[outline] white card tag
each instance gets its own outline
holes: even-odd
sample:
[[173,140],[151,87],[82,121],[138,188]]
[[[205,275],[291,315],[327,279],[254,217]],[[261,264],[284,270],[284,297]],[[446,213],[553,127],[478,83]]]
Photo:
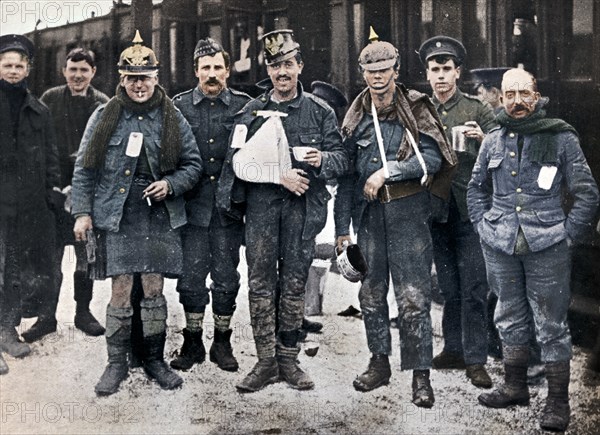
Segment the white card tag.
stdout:
[[130,157],[137,157],[140,155],[141,149],[143,142],[143,134],[139,132],[132,132],[129,137],[129,138],[125,154]]
[[540,170],[537,182],[538,182],[538,185],[541,189],[548,190],[551,188],[554,178],[557,172],[557,166],[543,166]]
[[246,125],[242,124],[237,124],[235,126],[231,143],[231,148],[239,149],[244,147],[248,130]]

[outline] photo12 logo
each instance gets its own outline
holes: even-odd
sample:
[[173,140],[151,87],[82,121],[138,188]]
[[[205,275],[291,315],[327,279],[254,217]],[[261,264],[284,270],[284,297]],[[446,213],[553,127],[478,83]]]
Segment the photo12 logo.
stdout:
[[1,1],[0,6],[1,24],[18,22],[23,24],[28,23],[44,23],[47,25],[57,25],[63,23],[80,21],[84,19],[95,17],[103,14],[103,9],[99,1]]

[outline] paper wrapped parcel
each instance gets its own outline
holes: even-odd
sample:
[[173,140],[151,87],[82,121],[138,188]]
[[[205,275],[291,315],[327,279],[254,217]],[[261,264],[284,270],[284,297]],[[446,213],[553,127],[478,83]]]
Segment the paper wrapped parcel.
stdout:
[[232,161],[234,172],[238,178],[248,182],[281,184],[281,178],[285,171],[291,168],[291,160],[288,141],[280,118],[288,114],[275,111],[257,111],[257,116],[263,116],[267,119],[251,138],[246,141],[247,131],[247,126],[239,124],[235,126],[231,147],[240,149],[234,155]]

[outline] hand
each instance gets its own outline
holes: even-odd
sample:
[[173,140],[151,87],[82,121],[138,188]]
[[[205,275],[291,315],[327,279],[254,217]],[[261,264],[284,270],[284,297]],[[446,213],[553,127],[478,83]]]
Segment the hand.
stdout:
[[341,235],[343,236],[338,236],[336,239],[336,252],[338,255],[343,251],[344,247],[344,243],[347,242],[347,244],[351,244],[352,240],[350,235]]
[[316,149],[314,149],[306,153],[304,160],[304,161],[310,165],[315,167],[317,168],[321,166],[322,160],[322,152]]
[[385,178],[383,168],[382,168],[372,174],[367,180],[363,189],[363,194],[368,201],[374,201],[377,197],[378,190],[382,187],[385,182]]
[[155,201],[161,201],[165,199],[168,194],[169,190],[169,186],[167,180],[161,180],[151,183],[144,191],[143,199],[148,197]]
[[93,229],[92,218],[88,215],[82,215],[77,218],[73,230],[76,241],[87,241],[86,231]]
[[299,196],[303,194],[308,190],[309,186],[309,179],[302,176],[302,175],[306,175],[306,172],[301,169],[293,168],[284,172],[281,177],[281,183],[285,188]]
[[484,139],[485,135],[480,127],[477,122],[473,121],[472,121],[465,122],[464,126],[473,127],[465,132],[464,133],[465,137],[475,139],[479,142],[481,143]]

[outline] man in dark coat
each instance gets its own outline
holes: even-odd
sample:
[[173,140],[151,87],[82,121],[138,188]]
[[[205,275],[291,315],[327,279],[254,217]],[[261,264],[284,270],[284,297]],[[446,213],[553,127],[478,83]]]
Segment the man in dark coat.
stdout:
[[[203,174],[196,186],[186,194],[186,208],[188,223],[182,231],[183,261],[183,271],[176,287],[185,311],[186,327],[183,331],[184,342],[178,356],[170,364],[174,369],[187,370],[195,363],[202,363],[205,358],[205,349],[202,341],[204,312],[212,293],[212,310],[214,322],[214,340],[210,350],[210,359],[225,371],[235,371],[239,368],[230,343],[232,332],[230,325],[235,310],[240,277],[237,271],[244,226],[241,218],[231,219],[219,215],[215,202],[216,187],[227,152],[229,138],[235,114],[251,99],[247,94],[228,88],[227,82],[230,72],[230,57],[220,44],[210,38],[198,40],[194,54],[194,61],[198,86],[174,97],[172,101],[191,125],[205,166]],[[210,272],[212,282],[210,290],[206,287],[206,280]]]
[[[41,101],[49,108],[55,127],[61,172],[61,187],[65,192],[70,189],[76,155],[87,121],[97,107],[109,100],[107,96],[93,87],[91,83],[96,71],[96,67],[93,53],[76,47],[67,54],[63,74],[67,83],[47,90],[41,97]],[[76,302],[75,327],[92,336],[98,336],[104,334],[104,329],[92,315],[89,308],[92,297],[93,281],[87,277],[87,258],[84,243],[75,243],[72,230],[74,222],[68,209],[57,211],[57,237],[56,250],[54,254],[56,279],[51,286],[39,295],[38,320],[31,328],[23,333],[23,338],[28,342],[36,341],[47,334],[57,331],[56,312],[63,276],[61,272],[62,260],[65,246],[74,245],[76,260],[76,269],[73,276],[74,288],[74,298]]]
[[[540,420],[542,430],[566,431],[570,417],[569,397],[570,365],[572,346],[567,320],[570,299],[571,243],[585,240],[592,230],[592,223],[599,201],[598,188],[581,149],[577,134],[573,127],[562,120],[547,118],[534,76],[523,69],[512,69],[504,74],[502,85],[504,110],[496,117],[501,127],[491,131],[484,140],[468,188],[468,206],[471,220],[480,237],[490,286],[498,298],[494,319],[502,340],[505,382],[493,392],[480,395],[478,399],[482,405],[494,408],[504,408],[515,405],[529,405],[530,397],[527,382],[527,367],[531,341],[534,336],[541,348],[541,359],[545,363],[548,394]],[[562,208],[564,191],[574,200],[570,210],[566,215]]]
[[[294,388],[303,390],[313,388],[313,381],[298,365],[299,333],[304,313],[305,286],[314,254],[315,238],[325,225],[327,216],[327,205],[330,195],[326,188],[326,181],[342,174],[347,168],[348,162],[337,127],[334,111],[322,100],[304,92],[298,78],[304,66],[299,48],[291,30],[277,30],[263,36],[265,58],[273,89],[247,104],[235,122],[231,151],[219,182],[218,204],[224,213],[234,213],[243,200],[246,204],[246,251],[248,263],[249,303],[252,327],[259,361],[249,374],[236,387],[243,392],[258,391],[268,384],[282,379]],[[306,155],[291,160],[288,144],[294,149],[306,151]],[[255,139],[255,135],[266,139],[246,153],[244,149]],[[275,306],[275,293],[280,292],[277,310]],[[235,186],[246,188],[240,192]]]
[[447,196],[450,188],[449,179],[436,178],[442,167],[446,171],[455,165],[455,156],[447,143],[438,117],[427,96],[396,83],[399,66],[399,52],[391,43],[379,41],[372,30],[371,41],[361,52],[359,61],[367,87],[354,101],[347,112],[342,129],[344,143],[353,164],[349,176],[340,178],[335,207],[336,232],[338,249],[342,249],[345,241],[350,241],[350,221],[358,232],[358,244],[366,259],[368,270],[362,281],[359,296],[371,358],[367,369],[352,382],[356,390],[366,392],[387,384],[391,376],[389,357],[392,351],[387,297],[391,278],[399,312],[400,350],[401,369],[413,371],[412,392],[414,405],[429,408],[434,405],[434,394],[429,380],[432,356],[431,293],[432,242],[429,229],[431,210],[429,185],[433,194]]
[[[26,37],[19,35],[4,35],[0,40],[0,143],[0,350],[16,357],[23,357],[30,352],[29,346],[20,342],[15,327],[21,322],[21,290],[25,284],[41,292],[41,286],[52,281],[53,268],[48,253],[55,242],[55,221],[51,208],[61,208],[61,194],[58,188],[60,177],[54,131],[48,109],[28,91],[26,79],[30,70],[34,47]],[[31,277],[26,282],[20,278],[26,274]]]

